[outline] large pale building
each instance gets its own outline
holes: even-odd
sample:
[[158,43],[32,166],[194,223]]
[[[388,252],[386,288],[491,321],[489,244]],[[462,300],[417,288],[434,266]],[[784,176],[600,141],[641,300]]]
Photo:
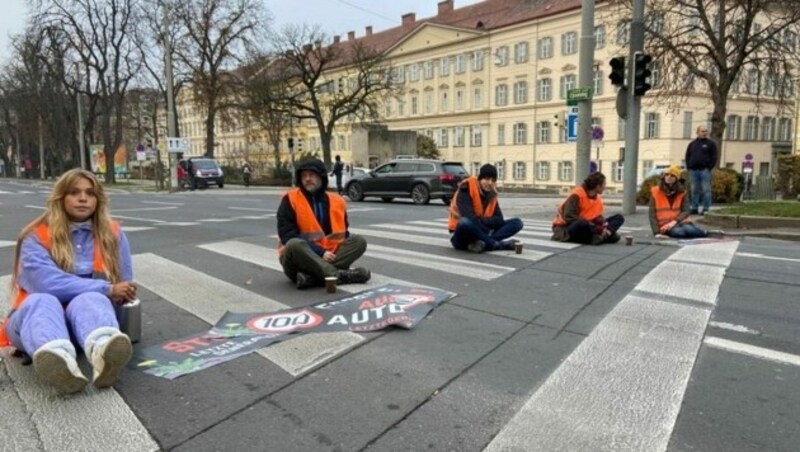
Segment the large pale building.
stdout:
[[[389,130],[413,131],[433,137],[444,159],[461,161],[471,173],[487,162],[497,164],[501,185],[564,189],[574,184],[576,143],[566,141],[565,120],[567,91],[578,87],[578,60],[581,23],[580,0],[488,0],[456,9],[453,0],[439,1],[437,15],[419,20],[413,12],[402,16],[402,25],[376,33],[367,25],[363,37],[349,32],[346,41],[360,40],[383,53],[402,86],[402,94],[385,102],[382,121]],[[774,170],[774,154],[792,150],[794,111],[783,111],[763,96],[758,106],[754,98],[760,87],[750,85],[747,72],[729,100],[726,133],[719,157],[722,166],[741,171],[746,157],[752,157],[755,175],[770,175]],[[619,161],[621,149],[624,145],[624,124],[615,111],[616,88],[608,81],[609,59],[626,53],[630,19],[621,16],[605,2],[598,2],[595,17],[593,124],[603,129],[603,140],[592,143],[591,158],[609,178],[609,187],[621,189],[624,164]],[[637,174],[640,180],[652,166],[682,162],[686,148],[699,124],[709,124],[713,106],[701,83],[696,83],[680,107],[670,109],[655,100],[661,70],[655,65],[652,83],[656,88],[643,98]],[[364,147],[364,131],[350,124],[337,129],[332,140],[332,154],[340,154],[344,160],[362,167],[380,160]],[[319,136],[314,126],[301,123],[295,132],[302,138],[308,151],[320,150]],[[333,42],[347,42],[337,35]]]

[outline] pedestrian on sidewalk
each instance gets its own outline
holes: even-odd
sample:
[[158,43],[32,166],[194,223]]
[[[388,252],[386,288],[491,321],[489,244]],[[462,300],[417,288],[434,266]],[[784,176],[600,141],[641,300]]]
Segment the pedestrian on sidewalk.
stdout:
[[366,252],[367,243],[363,237],[350,233],[345,201],[340,195],[327,192],[328,184],[328,176],[324,163],[317,159],[311,158],[297,166],[295,177],[297,187],[287,192],[282,199],[276,215],[279,239],[281,244],[279,250],[280,262],[287,277],[296,283],[298,290],[325,285],[325,277],[337,277],[337,284],[364,283],[370,279],[371,273],[368,269],[361,267],[350,269],[350,265]]
[[450,203],[448,229],[452,234],[450,242],[456,250],[466,250],[477,253],[500,250],[514,250],[517,240],[509,239],[523,229],[523,223],[518,217],[505,220],[499,205],[496,183],[498,173],[496,167],[490,164],[485,164],[480,168],[478,177],[471,176],[460,183]]
[[651,229],[656,237],[662,236],[679,239],[686,239],[707,237],[708,233],[694,224],[690,219],[690,210],[683,179],[681,179],[681,169],[676,165],[670,165],[662,174],[659,184],[651,187],[651,197],[649,205],[649,214]]
[[98,388],[111,387],[132,355],[132,346],[129,337],[120,331],[114,306],[134,299],[136,295],[129,244],[119,225],[108,215],[108,200],[103,187],[91,172],[75,168],[63,174],[56,183],[48,200],[46,211],[23,229],[18,238],[12,277],[13,291],[12,311],[0,328],[0,346],[13,345],[18,351],[32,356],[35,374],[64,394],[81,391],[88,382],[76,363],[77,347],[82,348],[93,369],[93,384]]
[[331,174],[335,177],[337,188],[337,193],[342,196],[343,192],[342,181],[344,165],[339,155],[335,155],[335,162]]
[[[689,172],[691,187],[691,204],[690,213],[694,215],[699,214],[705,214],[710,208],[712,200],[711,183],[712,171],[717,165],[717,146],[713,141],[707,138],[708,130],[705,125],[699,125],[696,130],[697,138],[689,143],[686,150],[685,159],[686,166]],[[699,212],[698,208],[702,191],[703,210]]]
[[601,196],[605,188],[607,178],[600,172],[594,172],[589,175],[580,186],[576,187],[568,197],[559,206],[552,224],[553,235],[550,239],[555,241],[597,245],[618,242],[621,238],[617,232],[624,222],[624,217],[619,213],[607,218],[604,217],[604,204]]
[[242,170],[243,180],[245,187],[249,187],[252,170],[252,169],[248,162],[245,162],[243,166],[242,165]]

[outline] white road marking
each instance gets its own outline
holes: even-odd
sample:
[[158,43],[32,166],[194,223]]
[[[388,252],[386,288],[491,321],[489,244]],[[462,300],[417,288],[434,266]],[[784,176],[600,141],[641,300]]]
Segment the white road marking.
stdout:
[[[281,303],[153,254],[147,253],[133,256],[137,282],[171,303],[192,313],[211,325],[215,324],[227,311],[238,312],[266,312],[284,309],[289,307]],[[364,338],[358,334],[347,332],[303,335],[259,350],[258,354],[268,359],[295,377],[311,369],[360,343]]]
[[24,207],[33,209],[42,210],[46,210],[46,207],[42,206],[26,205]]
[[773,256],[768,256],[763,254],[751,253],[739,252],[735,254],[737,256],[762,259],[773,260],[792,262],[800,262],[800,259],[794,258],[789,258]]
[[10,241],[0,240],[0,248],[13,246],[17,245],[15,241]]
[[761,332],[754,330],[742,325],[738,325],[724,322],[709,321],[709,326],[712,327],[736,332],[757,335]]
[[138,232],[157,229],[153,227],[141,226],[124,226],[123,224],[122,230],[127,233],[132,232]]
[[370,244],[367,248],[365,255],[374,258],[407,264],[414,266],[436,270],[461,276],[485,280],[493,280],[516,269],[515,268],[489,264],[485,263],[436,255],[428,253],[422,253],[403,249]]
[[161,225],[166,226],[174,226],[181,227],[198,225],[201,223],[197,222],[162,222]]
[[172,206],[182,206],[185,204],[183,203],[170,202],[154,201],[141,201],[142,203],[149,204],[163,205]]
[[273,213],[276,211],[272,209],[254,208],[229,206],[228,209],[234,210],[253,211],[258,212]]
[[748,344],[733,341],[717,337],[707,336],[703,342],[707,345],[719,349],[750,356],[757,358],[795,366],[800,366],[800,356],[773,350]]
[[[688,303],[672,302],[666,297],[659,301],[656,297],[643,298],[629,294],[609,313],[539,388],[487,447],[485,451],[530,450],[646,450],[663,451],[667,448],[697,354],[712,310]],[[707,265],[695,264],[694,268],[682,270],[682,278],[699,271],[719,275],[718,270],[728,268],[739,242],[730,242],[715,247],[715,253],[708,253],[708,245],[681,249],[650,272],[634,291],[640,291],[658,287],[669,288],[669,295],[684,298],[696,298],[698,289],[688,286],[685,291],[680,291],[681,286],[668,281],[676,276],[674,264],[706,261]],[[704,302],[712,294],[701,293]],[[716,299],[719,280],[713,290]],[[717,276],[706,281],[711,284]],[[677,262],[671,262],[678,253]]]
[[114,215],[112,216],[116,219],[120,219],[138,221],[153,223],[160,224],[164,224],[168,222],[166,220],[152,219],[136,217],[126,216]]
[[[21,366],[21,360],[10,356],[11,348],[3,348],[0,352],[0,366],[4,366],[14,388],[0,394],[4,413],[17,413],[18,422],[9,424],[16,427],[24,423],[25,428],[7,428],[8,422],[4,426],[4,448],[29,443],[32,431],[41,442],[35,446],[45,451],[68,450],[77,450],[150,451],[160,450],[158,445],[119,394],[113,388],[99,391],[89,384],[84,392],[67,397],[57,395],[55,389],[40,382],[32,366]],[[10,275],[0,277],[0,311],[4,317],[9,309]]]
[[163,207],[145,207],[139,208],[117,209],[113,209],[111,213],[113,217],[118,212],[127,212],[150,211],[155,211],[174,210],[178,208],[177,206],[165,206]]
[[239,218],[237,217],[232,217],[228,218],[215,218],[201,219],[197,220],[198,222],[215,223],[221,223],[235,221]]

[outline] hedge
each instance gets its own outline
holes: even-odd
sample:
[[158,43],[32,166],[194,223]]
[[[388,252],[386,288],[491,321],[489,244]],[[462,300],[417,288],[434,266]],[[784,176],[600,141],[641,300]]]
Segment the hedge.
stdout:
[[[744,176],[734,170],[725,168],[720,168],[712,171],[712,201],[715,203],[727,203],[738,202],[741,194],[744,188]],[[636,202],[640,205],[645,205],[649,204],[651,187],[659,183],[661,176],[652,176],[643,182],[637,194]],[[684,181],[687,193],[690,193],[691,185],[689,175],[687,170],[682,170],[681,177]]]

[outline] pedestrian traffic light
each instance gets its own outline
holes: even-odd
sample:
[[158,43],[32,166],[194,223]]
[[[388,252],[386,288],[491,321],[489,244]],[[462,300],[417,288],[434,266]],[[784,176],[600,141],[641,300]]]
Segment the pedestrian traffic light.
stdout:
[[652,57],[647,54],[637,52],[634,57],[634,96],[643,96],[647,91],[651,89],[651,84],[646,80],[652,73],[650,69],[648,69],[648,64],[652,61]]
[[625,57],[615,57],[610,60],[611,72],[609,78],[611,81],[612,85],[622,87],[625,83]]

